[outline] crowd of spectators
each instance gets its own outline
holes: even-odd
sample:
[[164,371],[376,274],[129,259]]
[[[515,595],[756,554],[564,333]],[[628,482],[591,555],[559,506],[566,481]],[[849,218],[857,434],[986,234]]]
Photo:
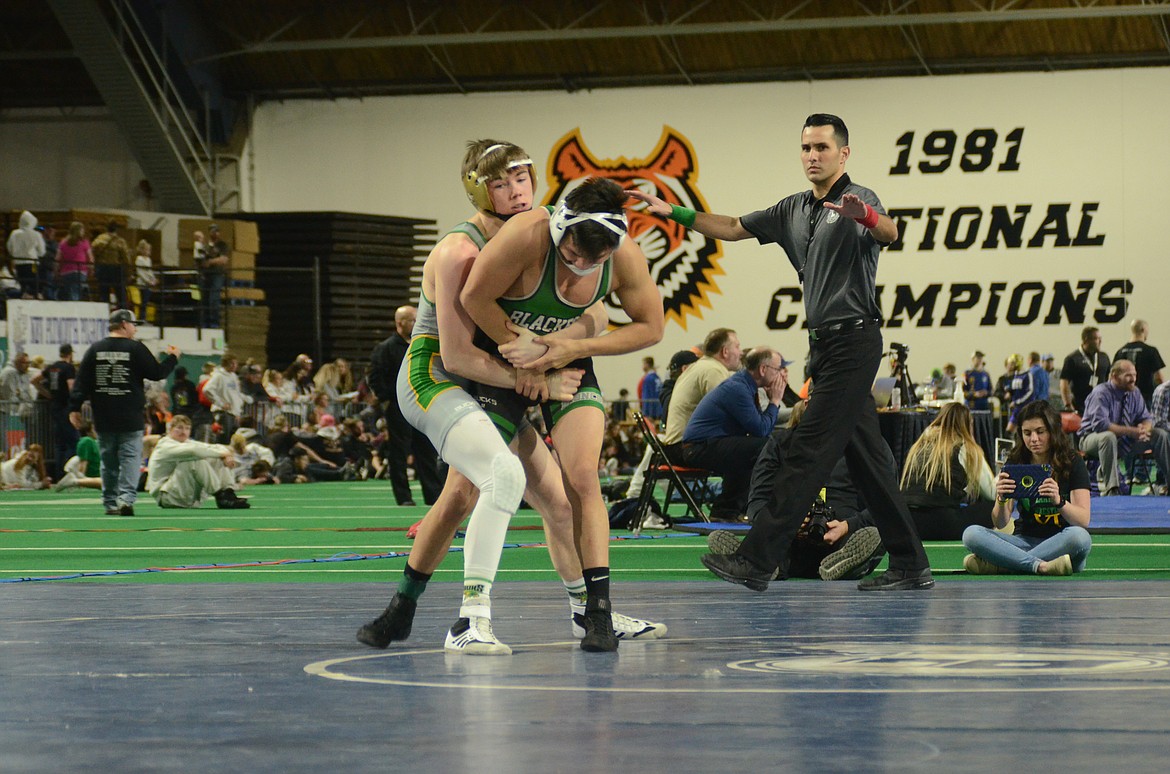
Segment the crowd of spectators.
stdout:
[[[207,362],[195,378],[186,367],[177,366],[170,381],[148,382],[142,422],[146,436],[143,469],[147,468],[151,452],[166,435],[173,416],[182,415],[191,420],[191,439],[222,446],[234,461],[231,470],[236,486],[386,478],[388,433],[381,406],[363,380],[355,380],[350,364],[344,359],[333,360],[314,371],[312,357],[301,355],[282,371],[225,353],[217,363]],[[75,374],[69,370],[73,355],[63,347],[58,370],[44,370],[44,361],[18,352],[0,374],[0,413],[26,427],[26,447],[2,460],[2,486],[4,490],[87,487],[100,486],[99,461],[85,443],[94,441],[92,428],[87,422],[80,436],[56,425],[68,422],[51,410],[56,381],[67,395]],[[44,448],[63,433],[69,436],[48,460]]]
[[0,268],[0,287],[7,298],[76,301],[109,300],[114,308],[129,308],[130,290],[134,289],[135,298],[134,311],[145,318],[148,303],[160,283],[151,244],[143,239],[131,247],[119,233],[120,227],[116,221],[109,222],[104,233],[90,239],[85,225],[79,221],[71,222],[66,233],[59,236],[55,226],[39,225],[35,215],[25,210],[19,218],[19,225],[7,236],[5,260]]
[[[91,237],[85,223],[72,221],[66,230],[60,232],[53,225],[41,225],[33,213],[24,211],[5,242],[0,268],[0,300],[9,299],[109,302],[111,310],[130,309],[143,319],[157,319],[148,315],[148,307],[157,306],[165,285],[181,294],[170,302],[171,312],[194,313],[200,327],[218,328],[221,324],[224,291],[230,271],[228,267],[231,248],[222,238],[217,224],[209,225],[207,238],[199,231],[192,249],[197,284],[190,276],[191,270],[175,272],[171,282],[164,282],[167,276],[151,243],[144,238],[133,244],[122,235],[127,231],[115,220],[108,221],[102,233]],[[0,303],[0,319],[6,312],[4,304]]]

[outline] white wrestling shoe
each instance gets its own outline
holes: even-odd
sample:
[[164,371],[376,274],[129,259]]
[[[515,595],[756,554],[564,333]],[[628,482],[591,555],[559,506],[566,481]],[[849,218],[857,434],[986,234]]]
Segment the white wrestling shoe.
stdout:
[[511,648],[497,639],[493,632],[491,618],[476,616],[469,618],[459,618],[449,631],[446,637],[444,647],[445,651],[472,655],[512,655]]
[[[634,618],[618,613],[612,613],[611,618],[615,634],[618,640],[653,639],[658,639],[666,636],[668,627],[664,624]],[[584,621],[584,614],[573,612],[571,619],[572,634],[575,638],[581,639],[585,636]]]

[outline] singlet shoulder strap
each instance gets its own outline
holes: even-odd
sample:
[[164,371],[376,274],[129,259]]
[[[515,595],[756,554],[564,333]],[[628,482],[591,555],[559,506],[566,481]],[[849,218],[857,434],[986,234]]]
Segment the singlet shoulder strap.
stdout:
[[464,222],[457,225],[450,230],[447,234],[457,233],[461,233],[465,235],[475,244],[478,249],[482,250],[486,244],[487,238],[472,222]]

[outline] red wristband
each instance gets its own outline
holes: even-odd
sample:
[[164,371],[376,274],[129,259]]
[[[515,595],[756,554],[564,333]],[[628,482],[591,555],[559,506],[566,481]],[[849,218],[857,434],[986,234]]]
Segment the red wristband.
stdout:
[[868,204],[864,204],[866,211],[864,217],[855,219],[855,220],[867,229],[872,229],[876,227],[879,221],[880,214]]

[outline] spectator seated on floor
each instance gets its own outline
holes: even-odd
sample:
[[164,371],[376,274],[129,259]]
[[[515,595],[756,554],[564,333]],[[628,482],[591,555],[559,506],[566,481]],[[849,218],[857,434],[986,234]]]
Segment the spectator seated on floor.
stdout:
[[235,460],[236,465],[233,470],[234,477],[237,484],[244,484],[248,478],[252,477],[252,469],[255,463],[262,460],[268,463],[270,469],[276,460],[274,452],[267,447],[253,441],[256,434],[254,429],[248,428],[241,428],[234,433],[229,442],[229,447]]
[[92,488],[100,490],[102,486],[100,475],[100,452],[95,430],[91,422],[83,421],[79,431],[80,436],[76,446],[75,455],[65,462],[63,477],[53,487],[54,491],[63,491],[72,487]]
[[970,574],[1028,574],[1066,576],[1083,570],[1092,547],[1092,539],[1088,531],[1091,515],[1090,482],[1086,465],[1073,448],[1068,435],[1063,431],[1061,415],[1045,400],[1038,400],[1022,408],[1018,414],[1013,446],[1007,457],[1007,464],[1049,465],[1051,472],[1034,490],[1018,491],[1017,483],[1005,468],[996,478],[996,503],[992,513],[993,525],[1000,531],[1007,525],[1014,509],[1018,515],[1012,535],[973,524],[963,532],[963,544],[971,553],[964,558],[963,567]]
[[924,540],[961,540],[964,530],[973,523],[992,529],[991,511],[995,495],[994,478],[983,452],[972,434],[973,422],[969,409],[959,403],[947,403],[907,453],[900,486],[920,538]]
[[32,444],[27,449],[11,459],[0,464],[0,479],[5,490],[34,490],[48,488],[51,484],[51,479],[47,474],[44,462],[43,450],[40,444]]
[[340,445],[340,431],[331,415],[325,414],[322,418],[321,426],[311,435],[301,437],[300,445],[310,451],[310,467],[316,480],[325,481],[345,480],[352,475],[352,466],[348,466]]
[[[101,476],[89,476],[90,461],[79,456],[75,455],[67,461],[64,468],[65,472],[60,481],[53,485],[53,490],[59,492],[76,487],[100,490],[102,486]],[[100,466],[95,463],[92,468],[100,474]]]
[[342,434],[340,440],[340,446],[347,462],[356,471],[358,478],[366,479],[375,477],[380,469],[380,463],[375,464],[375,454],[371,444],[373,436],[365,432],[363,422],[357,418],[349,417],[342,422]]
[[246,486],[277,484],[281,482],[273,475],[273,467],[266,459],[258,459],[252,465],[246,477],[237,480],[239,484]]
[[167,427],[167,434],[158,441],[150,455],[146,489],[162,508],[199,508],[207,497],[214,497],[217,507],[223,509],[241,509],[251,507],[247,501],[238,497],[234,488],[235,480],[232,470],[236,465],[231,449],[223,445],[202,443],[191,439],[191,420],[180,415],[173,418]]
[[289,455],[279,460],[273,470],[273,474],[278,483],[293,483],[298,484],[315,482],[316,478],[310,468],[309,452],[301,447],[294,447]]

